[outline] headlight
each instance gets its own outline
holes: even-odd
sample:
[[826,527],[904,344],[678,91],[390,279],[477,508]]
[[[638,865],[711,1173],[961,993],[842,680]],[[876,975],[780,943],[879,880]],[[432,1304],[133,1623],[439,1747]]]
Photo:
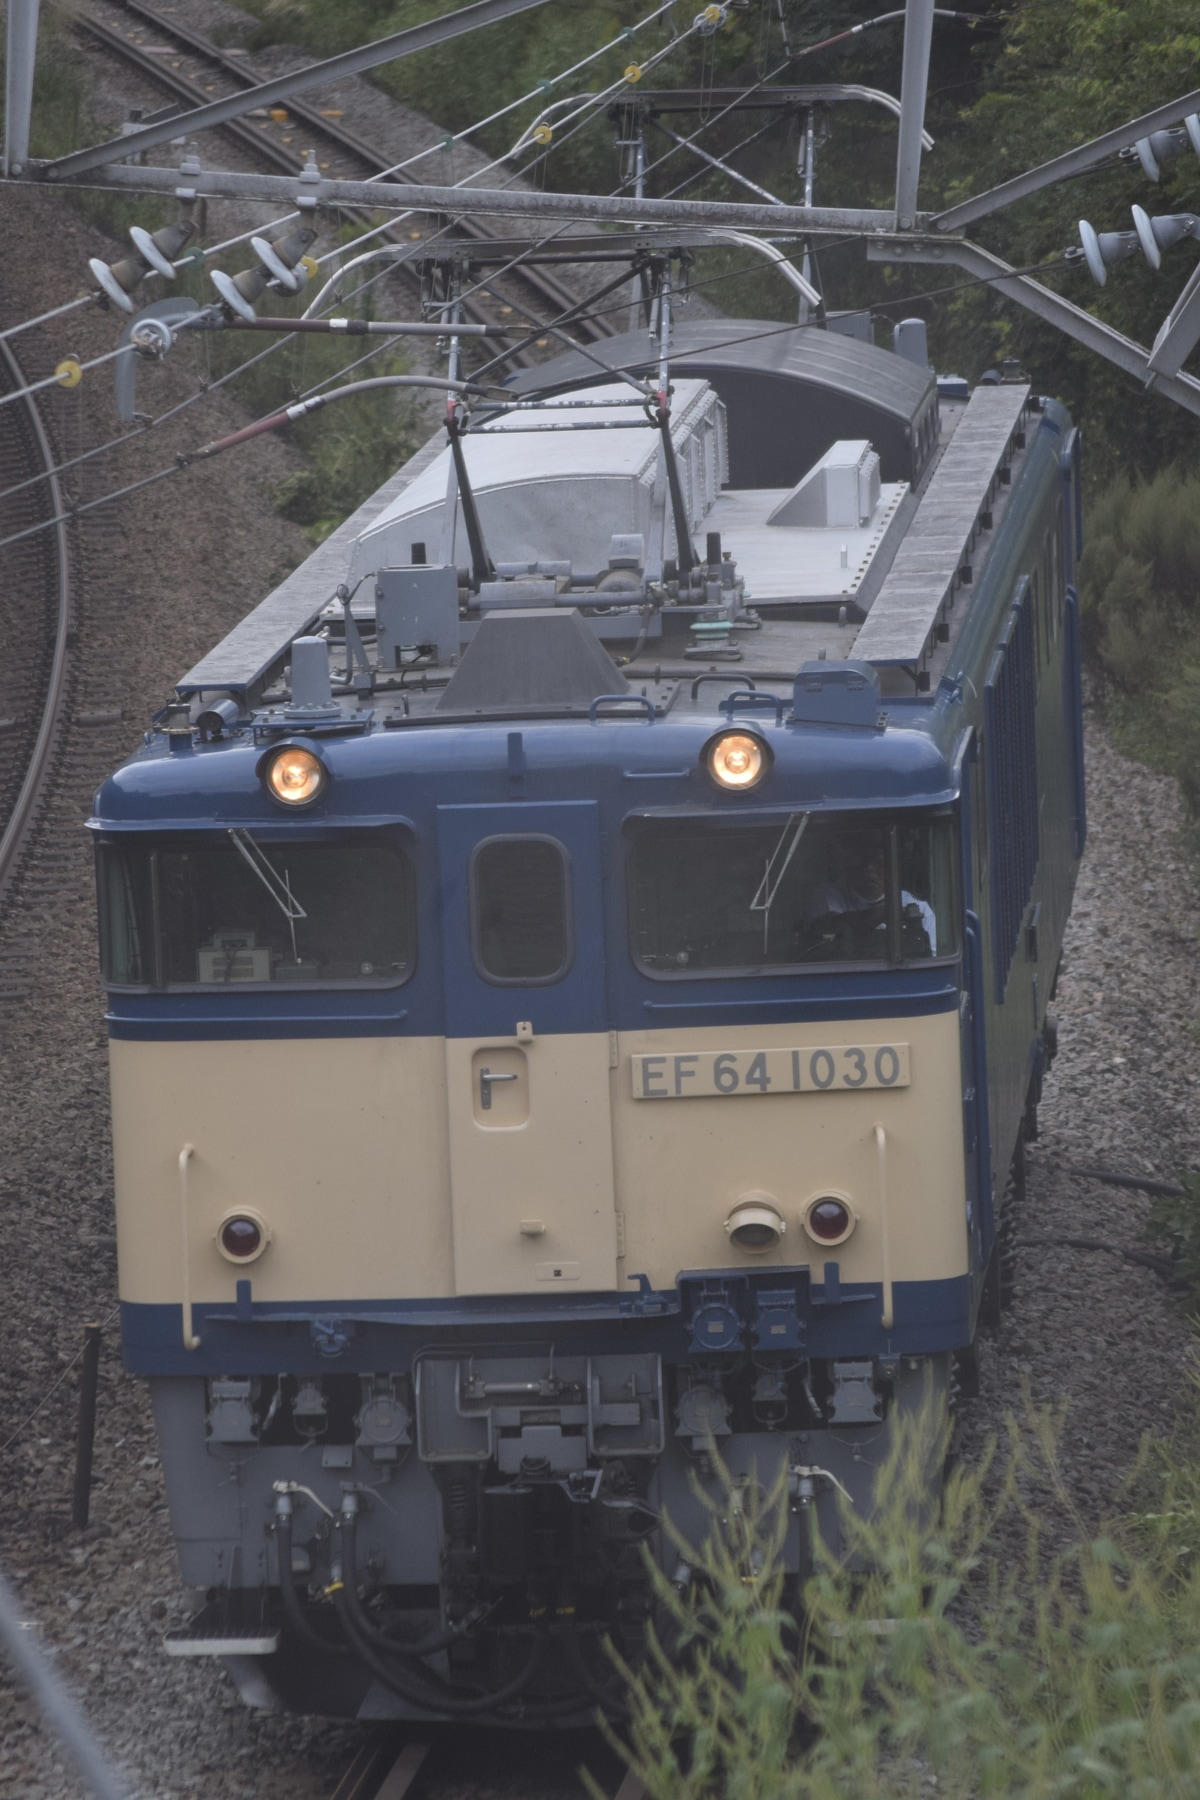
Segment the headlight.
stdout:
[[752,1192],[740,1198],[725,1222],[725,1229],[732,1243],[745,1252],[760,1255],[775,1247],[781,1242],[786,1230],[786,1224],[771,1195],[759,1192]]
[[297,806],[310,804],[320,796],[328,782],[328,774],[321,760],[309,749],[294,745],[281,748],[266,762],[263,774],[265,784],[272,797],[286,805]]
[[755,787],[765,775],[771,763],[771,753],[764,741],[752,733],[730,731],[722,734],[710,742],[705,751],[705,761],[709,774],[719,786],[730,790],[745,791]]
[[261,1255],[271,1240],[271,1232],[263,1217],[253,1209],[241,1208],[227,1214],[219,1223],[215,1236],[216,1247],[226,1259],[237,1264],[249,1263]]
[[827,1248],[843,1243],[850,1235],[856,1224],[856,1216],[846,1199],[837,1195],[821,1195],[810,1200],[804,1208],[803,1225],[806,1232],[817,1243]]

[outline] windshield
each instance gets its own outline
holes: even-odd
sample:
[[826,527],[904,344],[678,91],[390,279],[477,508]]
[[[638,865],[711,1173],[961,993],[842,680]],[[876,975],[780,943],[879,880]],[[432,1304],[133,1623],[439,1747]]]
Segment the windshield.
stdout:
[[811,964],[909,962],[957,953],[954,827],[948,816],[910,820],[798,813],[768,823],[730,823],[723,819],[639,822],[630,864],[633,953],[645,970],[658,974],[787,969]]
[[337,839],[260,840],[243,831],[104,840],[99,849],[102,957],[108,985],[148,988],[258,984],[390,984],[404,979],[411,970],[416,950],[408,852],[393,838],[349,833]]

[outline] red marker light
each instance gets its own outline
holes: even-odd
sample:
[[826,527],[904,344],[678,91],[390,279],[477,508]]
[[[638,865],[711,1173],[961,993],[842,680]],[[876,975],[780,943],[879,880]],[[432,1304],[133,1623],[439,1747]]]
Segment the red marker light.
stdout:
[[819,1243],[829,1245],[840,1243],[849,1236],[854,1226],[855,1218],[848,1205],[839,1198],[828,1196],[819,1199],[810,1204],[804,1215],[804,1226],[809,1235]]
[[270,1240],[270,1232],[264,1220],[254,1212],[247,1209],[230,1213],[219,1224],[215,1238],[218,1249],[225,1258],[236,1263],[246,1263],[260,1256]]

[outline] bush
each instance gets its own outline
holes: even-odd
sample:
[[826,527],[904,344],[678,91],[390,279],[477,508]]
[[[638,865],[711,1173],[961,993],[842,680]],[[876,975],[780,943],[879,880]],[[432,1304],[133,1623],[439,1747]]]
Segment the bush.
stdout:
[[1139,484],[1120,477],[1105,487],[1090,505],[1085,550],[1079,570],[1085,648],[1109,690],[1111,720],[1127,751],[1177,776],[1191,817],[1200,818],[1200,477],[1173,465]]
[[[1050,1559],[1042,1550],[1043,1519],[1032,1494],[1047,1481],[1064,1500],[1055,1462],[1056,1420],[1034,1414],[987,1469],[957,1470],[948,1479],[940,1522],[923,1524],[919,1473],[930,1450],[927,1421],[903,1429],[879,1480],[880,1513],[870,1521],[843,1510],[850,1556],[840,1561],[817,1547],[817,1570],[805,1587],[803,1652],[784,1600],[780,1553],[789,1513],[783,1487],[759,1499],[730,1482],[706,1545],[688,1549],[700,1576],[684,1599],[656,1576],[659,1600],[679,1642],[654,1641],[644,1667],[629,1679],[631,1716],[625,1756],[653,1800],[890,1800],[919,1793],[1028,1800],[1099,1800],[1102,1795],[1164,1800],[1200,1792],[1200,1653],[1195,1632],[1200,1566],[1151,1512],[1123,1523],[1118,1537],[1079,1538],[1068,1552]],[[1004,1517],[1024,1521],[1025,1552],[1015,1563],[995,1543]],[[1194,1494],[1188,1489],[1189,1514],[1172,1504],[1188,1540],[1195,1536]]]

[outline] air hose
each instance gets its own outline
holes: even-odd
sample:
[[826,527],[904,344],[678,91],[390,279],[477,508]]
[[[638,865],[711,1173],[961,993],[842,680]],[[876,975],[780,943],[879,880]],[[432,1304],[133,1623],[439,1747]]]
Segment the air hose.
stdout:
[[394,1636],[371,1619],[359,1596],[356,1544],[358,1510],[343,1506],[340,1517],[340,1534],[342,1577],[348,1607],[358,1635],[383,1653],[408,1657],[428,1656],[446,1648],[479,1622],[486,1613],[480,1610],[455,1625],[435,1629],[420,1637],[406,1638]]
[[405,1650],[385,1638],[383,1650],[361,1633],[356,1616],[357,1595],[344,1554],[347,1524],[358,1509],[353,1495],[346,1495],[339,1520],[340,1554],[335,1562],[330,1589],[348,1638],[359,1658],[386,1687],[411,1704],[454,1717],[485,1715],[520,1695],[538,1672],[545,1654],[547,1640],[541,1634],[532,1638],[529,1657],[514,1677],[491,1692],[466,1697],[445,1684],[430,1670],[416,1671],[404,1665]]
[[348,1654],[347,1644],[328,1639],[313,1626],[305,1613],[296,1589],[292,1564],[292,1502],[289,1494],[280,1494],[276,1496],[275,1525],[280,1589],[285,1613],[292,1629],[301,1642],[324,1653],[339,1656]]

